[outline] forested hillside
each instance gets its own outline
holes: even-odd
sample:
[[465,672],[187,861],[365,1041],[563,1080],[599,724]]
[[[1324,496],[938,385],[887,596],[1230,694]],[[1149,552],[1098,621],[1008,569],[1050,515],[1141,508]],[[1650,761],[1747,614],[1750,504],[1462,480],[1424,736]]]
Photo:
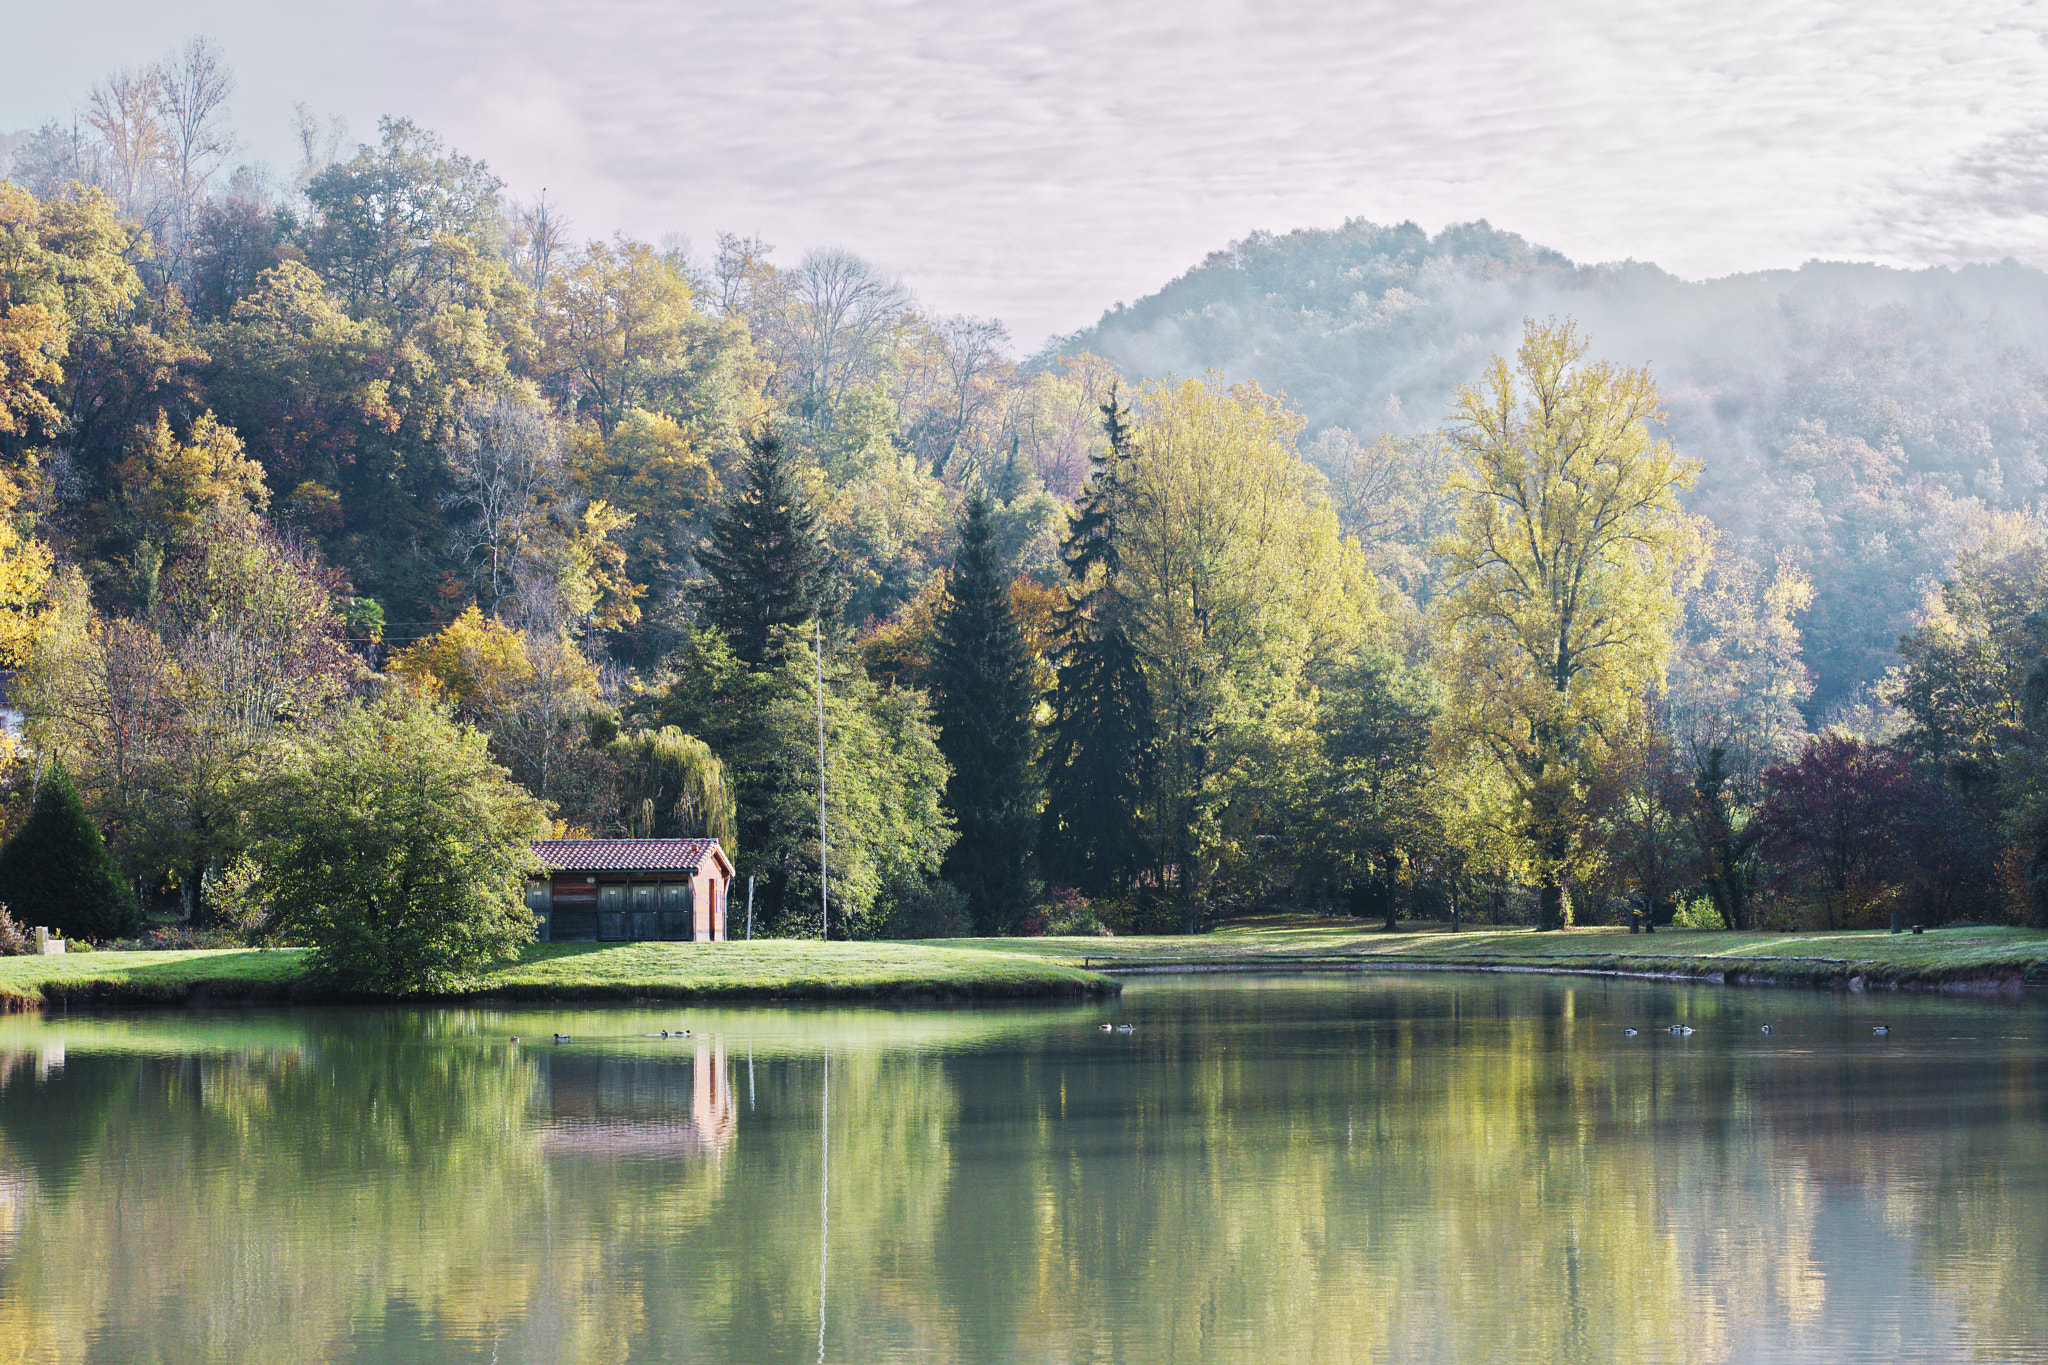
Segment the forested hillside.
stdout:
[[[359,928],[362,912],[317,900],[334,827],[391,869],[436,866],[406,787],[433,778],[496,844],[424,904],[485,907],[467,939],[497,953],[523,935],[524,840],[540,831],[721,837],[760,884],[760,924],[793,935],[824,929],[818,822],[822,779],[835,936],[1197,928],[1232,910],[1283,903],[1377,915],[1761,924],[2042,915],[2035,851],[2044,841],[2048,540],[2037,514],[2048,278],[2013,266],[1923,276],[1838,266],[1691,285],[1644,266],[1582,268],[1482,225],[1426,234],[1367,226],[1246,241],[1033,363],[1014,361],[1000,321],[933,315],[898,282],[846,249],[778,261],[769,243],[724,234],[706,248],[576,231],[572,205],[512,200],[484,162],[399,117],[359,144],[302,112],[299,163],[287,176],[235,163],[231,71],[204,42],[87,91],[79,120],[8,135],[0,194],[0,643],[26,733],[7,752],[7,827],[74,786],[127,890],[89,920],[101,937],[150,914],[241,936]],[[455,981],[464,962],[430,953],[409,981]]]
[[1912,271],[1837,262],[1689,283],[1646,263],[1582,265],[1481,222],[1427,232],[1354,221],[1334,230],[1254,235],[1217,253],[1162,289],[1049,348],[1050,354],[1100,354],[1129,375],[1196,374],[1212,368],[1280,392],[1305,415],[1309,447],[1331,429],[1363,439],[1432,430],[1444,422],[1456,385],[1476,380],[1488,356],[1513,346],[1525,317],[1573,317],[1598,356],[1652,370],[1669,411],[1661,430],[1703,469],[1685,502],[1720,527],[1725,547],[1766,568],[1785,554],[1812,578],[1815,597],[1799,623],[1816,686],[1809,709],[1815,719],[1896,662],[1895,644],[1959,550],[1980,540],[1998,512],[2034,508],[2048,492],[2048,274],[2018,264]]

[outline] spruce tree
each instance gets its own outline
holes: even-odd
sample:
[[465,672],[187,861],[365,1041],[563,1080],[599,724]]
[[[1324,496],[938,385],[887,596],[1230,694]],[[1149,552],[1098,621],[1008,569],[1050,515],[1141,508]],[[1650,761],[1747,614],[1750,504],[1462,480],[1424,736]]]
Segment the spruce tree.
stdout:
[[1124,890],[1147,861],[1140,820],[1151,789],[1154,746],[1153,702],[1142,664],[1122,624],[1116,577],[1119,567],[1117,529],[1130,451],[1129,411],[1113,392],[1101,409],[1111,448],[1097,463],[1062,543],[1062,558],[1073,582],[1069,604],[1061,616],[1053,712],[1044,764],[1047,797],[1040,833],[1041,852],[1049,876],[1097,895]]
[[1029,897],[1026,869],[1037,805],[1032,765],[1036,744],[1031,654],[1009,597],[1009,585],[992,541],[989,499],[977,490],[969,499],[961,540],[937,615],[930,677],[940,748],[952,768],[945,795],[959,834],[944,863],[944,874],[964,895],[977,934],[1012,932],[1023,918]]
[[0,899],[14,919],[26,926],[46,925],[66,937],[101,939],[134,933],[140,922],[139,907],[60,762],[43,779],[26,824],[0,850]]
[[757,668],[768,656],[775,631],[820,618],[830,632],[837,624],[840,596],[818,510],[799,482],[795,464],[776,432],[766,429],[747,437],[748,452],[741,464],[739,493],[713,517],[710,537],[696,556],[710,578],[696,593],[702,620],[724,631],[739,659]]

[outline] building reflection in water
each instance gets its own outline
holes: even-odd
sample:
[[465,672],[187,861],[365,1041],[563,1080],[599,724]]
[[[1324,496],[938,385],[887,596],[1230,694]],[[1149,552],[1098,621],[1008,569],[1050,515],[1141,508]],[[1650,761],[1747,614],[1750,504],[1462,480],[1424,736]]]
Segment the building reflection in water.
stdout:
[[551,1156],[596,1158],[657,1159],[718,1157],[731,1142],[737,1119],[724,1044],[709,1039],[688,1044],[687,1054],[623,1055],[567,1050],[541,1052],[536,1057],[542,1101],[544,1151]]

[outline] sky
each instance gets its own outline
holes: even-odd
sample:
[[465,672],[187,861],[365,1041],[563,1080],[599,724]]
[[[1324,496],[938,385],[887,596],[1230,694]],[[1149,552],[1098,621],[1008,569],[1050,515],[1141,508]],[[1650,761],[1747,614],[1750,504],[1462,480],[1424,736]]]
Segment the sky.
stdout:
[[810,248],[844,246],[899,274],[931,312],[1002,318],[1020,354],[1144,295],[1250,231],[1411,220],[1429,229],[1480,218],[1582,261],[1646,260],[1691,279],[1840,258],[1916,267],[2013,257],[2048,268],[2048,0],[1881,0],[1789,4],[1782,0],[1583,0],[1579,3],[1113,0],[962,4],[954,0],[360,0],[350,5],[281,5],[272,0],[73,0],[9,6],[7,79],[0,83],[0,130],[69,117],[108,70],[152,60],[200,33],[222,47],[240,81],[232,112],[249,157],[290,172],[294,105],[345,117],[357,139],[373,139],[379,115],[407,115],[488,164],[522,200],[545,189],[582,236],[683,234],[707,257],[720,230],[763,237],[789,265]]

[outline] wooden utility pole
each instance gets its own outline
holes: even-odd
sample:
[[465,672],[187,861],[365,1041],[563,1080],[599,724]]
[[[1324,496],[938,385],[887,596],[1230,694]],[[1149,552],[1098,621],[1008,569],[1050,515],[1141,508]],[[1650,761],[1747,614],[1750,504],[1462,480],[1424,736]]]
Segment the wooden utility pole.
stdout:
[[822,689],[822,638],[821,623],[814,618],[814,646],[816,666],[816,693],[818,740],[821,922],[821,940],[829,940],[829,887],[827,850],[825,717]]

